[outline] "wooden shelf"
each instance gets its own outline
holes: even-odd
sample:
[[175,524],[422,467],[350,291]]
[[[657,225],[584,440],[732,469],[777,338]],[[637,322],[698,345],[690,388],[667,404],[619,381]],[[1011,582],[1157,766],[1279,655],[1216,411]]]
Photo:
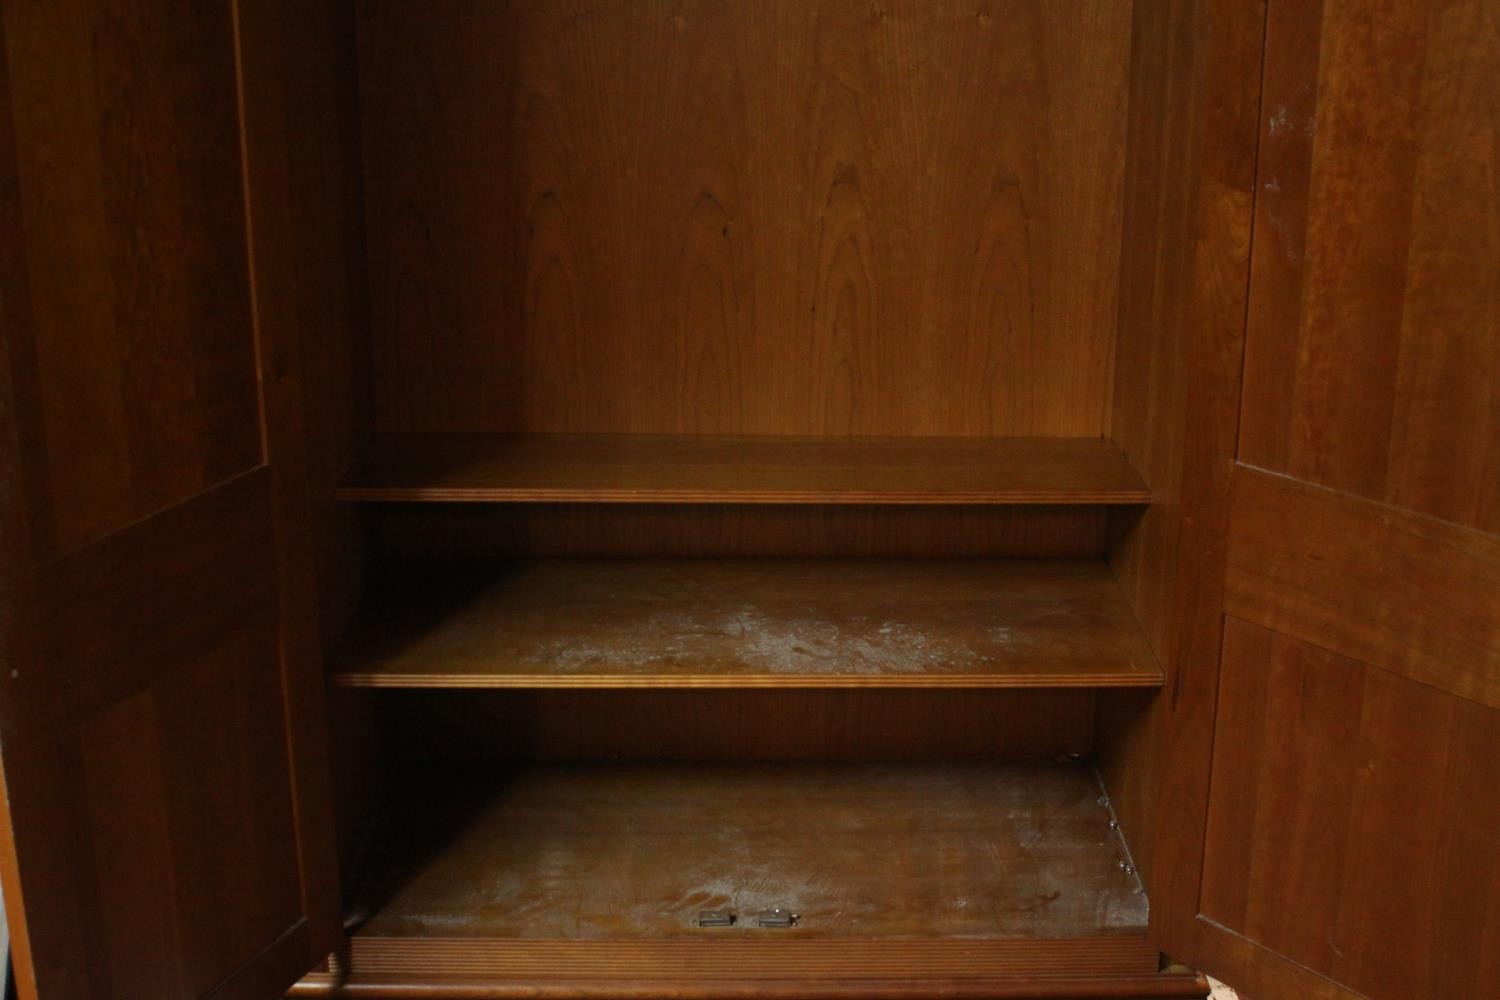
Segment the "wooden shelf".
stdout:
[[345,686],[481,688],[786,687],[1049,687],[1160,686],[1164,676],[1107,566],[1098,560],[763,559],[548,559],[514,563],[481,571],[447,570],[428,564],[394,569],[344,654],[334,682]]
[[391,435],[380,439],[338,490],[345,501],[679,503],[797,504],[1146,504],[1151,494],[1122,452],[1110,442],[1092,438],[849,438],[593,435],[429,435]]
[[[686,960],[722,974],[755,972],[731,963],[762,961],[761,975],[863,974],[904,961],[903,975],[1004,974],[1003,964],[1047,954],[1043,942],[1094,941],[1120,974],[1155,972],[1156,954],[1144,940],[1149,908],[1137,877],[1120,867],[1127,855],[1090,766],[1080,763],[943,763],[916,764],[606,764],[434,767],[416,772],[376,863],[355,954],[401,954],[400,942],[421,939],[439,955],[457,938],[482,947],[493,966],[548,954],[554,975],[590,976],[603,971],[590,964],[629,954],[610,945],[625,942],[657,951],[658,971]],[[790,928],[760,928],[753,915],[778,906],[799,915]],[[1088,949],[1055,953],[1073,975],[1090,974]],[[731,910],[737,917],[732,927],[698,927],[702,910]],[[1031,949],[1012,953],[976,944],[1008,941]]]

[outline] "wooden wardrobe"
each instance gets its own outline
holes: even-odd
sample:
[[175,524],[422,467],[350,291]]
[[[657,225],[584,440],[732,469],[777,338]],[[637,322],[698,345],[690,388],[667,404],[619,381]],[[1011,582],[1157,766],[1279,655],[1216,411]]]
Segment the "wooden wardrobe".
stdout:
[[1493,995],[1500,957],[1500,1],[1433,0],[0,0],[0,868],[22,1000],[265,1000],[276,996],[707,1000],[1200,998],[1212,972],[1259,1000],[1445,1000]]

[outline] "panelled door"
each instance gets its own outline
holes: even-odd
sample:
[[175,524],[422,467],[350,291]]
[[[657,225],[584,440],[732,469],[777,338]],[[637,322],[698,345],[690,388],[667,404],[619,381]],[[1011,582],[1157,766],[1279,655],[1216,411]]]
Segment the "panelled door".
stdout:
[[1500,2],[1485,0],[1270,0],[1238,457],[1232,480],[1222,645],[1196,938],[1184,957],[1269,1000],[1359,995],[1385,1000],[1429,1000],[1493,995],[1500,978],[1500,192]]
[[305,492],[289,465],[268,460],[296,428],[294,332],[271,328],[252,300],[255,284],[242,107],[249,107],[235,3],[152,0],[9,0],[0,7],[0,449],[0,743],[9,834],[0,862],[22,996],[47,1000],[273,997],[329,949],[338,933],[319,668],[310,643]]

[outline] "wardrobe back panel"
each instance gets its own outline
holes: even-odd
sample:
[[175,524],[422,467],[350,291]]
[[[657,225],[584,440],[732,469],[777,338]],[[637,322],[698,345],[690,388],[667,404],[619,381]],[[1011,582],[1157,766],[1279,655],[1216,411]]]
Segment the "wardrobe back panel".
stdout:
[[1117,286],[1131,5],[1108,0],[865,3],[848,0],[381,3],[358,4],[376,423],[381,430],[840,434],[1097,435],[1108,431]]
[[1039,759],[1091,752],[1094,693],[1088,689],[984,691],[830,691],[788,689],[752,691],[386,691],[382,707],[391,749],[404,756],[543,759],[548,760],[895,760],[981,758]]
[[405,558],[488,559],[521,556],[901,556],[1080,557],[1098,555],[1106,546],[1106,514],[1099,507],[921,507],[792,505],[782,506],[616,504],[400,505],[381,505],[366,515],[369,532],[384,555]]

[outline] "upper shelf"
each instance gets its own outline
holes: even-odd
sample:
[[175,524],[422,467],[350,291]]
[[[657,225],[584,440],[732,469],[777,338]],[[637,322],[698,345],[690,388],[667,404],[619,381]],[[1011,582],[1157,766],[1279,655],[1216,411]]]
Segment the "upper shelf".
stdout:
[[340,486],[339,498],[350,501],[827,504],[1146,504],[1151,492],[1121,451],[1110,442],[1093,438],[850,438],[713,436],[402,434],[381,437]]

